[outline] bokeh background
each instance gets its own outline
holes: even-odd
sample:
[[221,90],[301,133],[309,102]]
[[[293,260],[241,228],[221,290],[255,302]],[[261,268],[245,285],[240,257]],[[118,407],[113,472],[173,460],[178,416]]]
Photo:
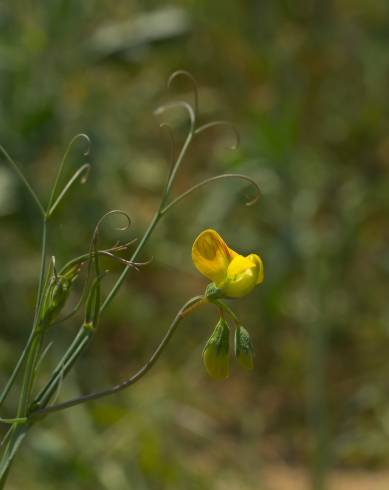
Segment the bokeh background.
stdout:
[[[159,226],[141,258],[154,260],[139,272],[132,271],[113,305],[107,310],[92,346],[63,385],[60,400],[113,384],[131,374],[148,358],[181,304],[206,286],[191,264],[190,251],[194,237],[205,227],[214,227],[241,253],[259,252],[265,261],[266,281],[249,296],[233,304],[253,338],[256,352],[255,370],[247,375],[232,363],[230,380],[215,382],[206,377],[201,360],[202,348],[218,317],[211,307],[195,314],[180,327],[158,364],[143,381],[122,394],[48,417],[31,432],[12,470],[9,489],[205,490],[386,489],[389,484],[389,361],[388,254],[389,168],[389,4],[383,0],[211,1],[51,0],[47,2],[18,1],[0,3],[0,141],[21,165],[42,199],[47,200],[56,167],[71,137],[81,131],[90,135],[92,172],[87,184],[75,188],[50,225],[49,250],[60,264],[86,250],[97,219],[115,207],[129,212],[135,224],[121,237],[108,222],[100,238],[105,244],[140,236],[157,206],[169,166],[169,143],[152,111],[170,99],[193,100],[189,84],[180,79],[167,91],[165,82],[175,69],[189,69],[199,83],[200,123],[219,118],[233,121],[241,133],[241,147],[233,153],[227,149],[233,140],[229,132],[217,128],[196,138],[178,175],[175,193],[202,179],[223,172],[247,173],[261,185],[262,197],[253,208],[243,206],[251,191],[237,182],[219,183],[195,194],[175,208]],[[39,264],[40,221],[30,199],[3,159],[0,168],[0,380],[3,385],[29,333]],[[78,318],[52,330],[53,345],[41,369],[43,381],[77,330]],[[184,113],[176,110],[169,118],[181,143],[188,126]],[[84,162],[81,144],[71,152],[70,167]],[[13,391],[2,416],[12,415],[17,395]],[[121,268],[111,263],[107,289]]]

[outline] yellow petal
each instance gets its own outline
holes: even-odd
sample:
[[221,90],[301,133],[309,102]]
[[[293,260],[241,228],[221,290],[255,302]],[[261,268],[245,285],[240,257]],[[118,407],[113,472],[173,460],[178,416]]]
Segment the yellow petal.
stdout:
[[192,259],[194,264],[199,271],[201,273],[209,279],[217,284],[217,285],[225,280],[228,266],[232,260],[237,254],[229,248],[220,235],[214,229],[207,229],[200,234],[196,239],[192,248]]
[[221,287],[224,294],[228,297],[241,297],[246,295],[258,284],[263,281],[263,266],[261,258],[255,254],[251,254],[246,257],[240,255],[236,255],[229,265],[227,271],[227,275],[225,283]]
[[264,278],[264,271],[263,262],[261,258],[258,255],[254,254],[250,254],[247,258],[256,264],[257,270],[257,280],[256,284],[259,284],[263,282]]

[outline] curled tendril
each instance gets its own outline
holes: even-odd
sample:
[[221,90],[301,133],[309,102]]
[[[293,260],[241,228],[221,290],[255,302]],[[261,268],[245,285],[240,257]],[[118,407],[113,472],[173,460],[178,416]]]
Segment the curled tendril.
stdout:
[[98,250],[97,243],[99,232],[102,224],[109,216],[118,215],[125,217],[126,223],[122,226],[114,228],[119,231],[125,231],[131,226],[131,218],[127,213],[121,210],[111,210],[103,215],[96,224],[91,240],[88,253],[80,257],[75,261],[71,261],[62,268],[61,272],[64,272],[68,269],[79,263],[80,265],[88,263],[87,274],[84,287],[79,300],[71,312],[54,323],[55,324],[60,323],[67,320],[76,314],[86,297],[91,282],[92,272],[92,266],[94,263],[95,267],[96,277],[100,277],[99,263],[98,259],[100,255],[108,256],[128,265],[131,263],[115,255],[111,252],[126,250],[136,240],[132,240],[121,245],[116,244],[111,248],[104,250]]
[[155,115],[161,115],[167,110],[173,109],[176,108],[184,108],[187,112],[189,116],[190,122],[190,133],[193,134],[195,129],[195,125],[196,117],[195,113],[191,105],[188,103],[184,101],[175,101],[177,102],[172,102],[161,106],[157,108],[154,112]]
[[96,224],[93,235],[93,240],[96,240],[101,226],[103,222],[104,221],[109,217],[115,215],[123,216],[126,220],[126,224],[120,227],[116,227],[115,230],[120,231],[126,231],[130,226],[132,222],[130,217],[125,211],[121,210],[111,210],[103,215]]
[[126,221],[125,225],[114,228],[118,231],[126,231],[130,227],[131,223],[131,219],[129,215],[125,212],[121,210],[111,210],[103,215],[96,224],[92,237],[89,251],[88,264],[88,275],[86,285],[88,285],[90,280],[92,262],[95,264],[95,268],[96,276],[100,276],[99,265],[99,257],[97,243],[101,225],[108,217],[116,215],[124,217]]
[[169,209],[192,193],[196,190],[206,185],[215,181],[226,179],[239,179],[244,180],[248,182],[253,185],[256,191],[256,196],[252,199],[250,201],[246,202],[246,206],[250,206],[257,202],[261,194],[260,189],[258,185],[254,180],[247,176],[243,174],[221,174],[204,180],[201,182],[194,185],[186,191],[181,194],[177,197],[161,210],[161,214],[165,214]]
[[69,151],[71,148],[77,140],[84,140],[86,143],[86,149],[85,149],[83,154],[85,157],[89,155],[90,154],[91,142],[89,136],[85,133],[79,133],[75,135],[69,144]]
[[240,142],[240,137],[239,133],[237,129],[231,122],[225,120],[221,120],[219,121],[213,121],[205,124],[199,127],[194,131],[196,135],[211,128],[218,126],[225,126],[231,129],[233,133],[235,138],[235,143],[229,148],[232,150],[236,150],[239,148]]
[[167,199],[174,181],[175,177],[180,166],[187,149],[192,139],[194,134],[196,121],[196,117],[192,107],[186,102],[182,101],[178,101],[159,107],[155,112],[156,115],[163,114],[166,110],[179,107],[184,108],[187,112],[189,116],[190,122],[190,127],[187,135],[185,141],[182,146],[179,154],[175,162],[172,162],[171,168],[169,174],[167,184],[164,191],[162,199],[162,204]]
[[86,163],[79,168],[72,176],[67,183],[55,201],[51,206],[48,211],[47,215],[50,216],[52,215],[65,196],[79,178],[80,184],[85,184],[88,178],[90,172],[91,166],[90,164]]
[[153,259],[153,258],[143,262],[135,262],[128,260],[127,260],[108,251],[100,251],[99,254],[105,256],[109,257],[125,265],[133,268],[138,271],[139,271],[140,267],[145,266],[151,263]]
[[170,76],[167,83],[167,87],[170,88],[174,80],[178,78],[179,77],[184,77],[188,80],[189,80],[192,86],[193,93],[194,99],[194,110],[195,118],[197,118],[198,113],[199,109],[199,105],[198,86],[197,82],[191,73],[185,70],[178,70],[173,73]]
[[[116,252],[128,251],[131,245],[132,245],[138,240],[136,238],[124,243],[116,242],[114,246],[107,249],[97,250],[96,254],[104,255],[108,252],[112,254]],[[72,267],[77,265],[81,266],[87,262],[90,258],[90,252],[82,255],[70,261],[63,266],[59,274],[63,274]]]
[[64,169],[65,163],[72,148],[78,140],[83,140],[86,144],[86,148],[83,153],[84,156],[88,156],[90,152],[91,142],[89,136],[84,133],[79,133],[73,137],[69,143],[62,159],[59,165],[57,173],[50,197],[48,207],[47,215],[50,216],[63,198],[69,189],[81,174],[83,176],[80,183],[85,183],[91,166],[87,164],[82,165],[73,175],[55,200],[58,188]]
[[155,257],[151,257],[151,258],[145,261],[139,262],[130,262],[131,265],[137,270],[139,270],[140,267],[143,267],[148,265],[153,262],[154,258]]

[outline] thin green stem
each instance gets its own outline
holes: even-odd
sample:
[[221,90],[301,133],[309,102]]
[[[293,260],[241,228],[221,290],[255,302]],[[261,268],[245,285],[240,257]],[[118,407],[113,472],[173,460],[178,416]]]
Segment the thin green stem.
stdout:
[[81,183],[84,183],[86,180],[90,170],[90,164],[84,164],[77,170],[69,180],[53,204],[49,207],[47,212],[47,216],[51,216],[69,191],[75,182],[81,177]]
[[42,239],[41,257],[39,278],[37,294],[37,298],[34,318],[33,329],[34,331],[38,323],[39,315],[43,300],[43,292],[44,280],[46,268],[46,261],[47,239],[47,219],[45,215],[43,222]]
[[60,275],[66,273],[64,272],[68,270],[74,266],[87,262],[89,259],[93,259],[97,254],[100,255],[107,256],[113,258],[112,256],[113,252],[118,252],[126,250],[138,239],[134,239],[122,245],[115,246],[111,248],[102,250],[98,250],[95,252],[89,252],[81,255],[71,260],[64,265],[59,272]]
[[79,331],[68,350],[54,370],[49,380],[44,387],[35,398],[32,404],[32,407],[44,407],[50,400],[53,395],[58,389],[58,385],[71,368],[89,340],[93,332],[82,327]]
[[[130,259],[129,262],[134,262],[136,258],[140,252],[143,248],[153,231],[161,217],[160,210],[158,210],[155,214],[146,231],[133,254]],[[124,269],[104,301],[100,309],[101,314],[108,306],[111,302],[124,281],[128,272],[132,265],[129,263]]]
[[14,170],[23,184],[26,188],[35,202],[40,211],[43,217],[45,216],[45,212],[44,208],[35,192],[27,179],[22,172],[19,167],[9,154],[1,144],[0,147],[0,151]]
[[194,309],[208,301],[202,296],[197,296],[192,298],[181,307],[162,340],[158,346],[144,366],[128,379],[121,383],[112,387],[86,395],[58,404],[34,411],[30,416],[32,419],[36,416],[40,416],[66,409],[86,402],[104,397],[120,392],[138,381],[151,369],[158,359],[171,338],[182,319],[194,311]]
[[90,140],[86,134],[80,133],[73,137],[68,146],[58,168],[56,176],[52,189],[47,209],[50,210],[52,206],[63,172],[65,163],[71,149],[76,140],[82,138],[86,140],[88,147],[85,153],[86,156],[89,152]]
[[26,417],[6,418],[1,418],[0,416],[0,423],[9,424],[17,424],[26,423],[28,419]]
[[32,331],[28,340],[25,346],[9,379],[1,394],[0,399],[0,406],[3,404],[7,397],[9,392],[11,389],[14,383],[23,363],[25,360],[30,347],[34,336]]
[[253,199],[246,203],[247,207],[253,204],[258,200],[260,194],[260,190],[258,186],[255,181],[248,177],[242,174],[222,174],[217,176],[211,177],[201,182],[194,185],[186,191],[177,197],[167,205],[161,210],[161,215],[165,214],[168,210],[185,198],[193,192],[202,187],[208,184],[219,180],[235,178],[245,180],[254,186],[257,192],[255,197]]
[[241,325],[241,322],[240,322],[238,317],[228,305],[219,300],[212,300],[208,301],[212,304],[212,303],[216,305],[223,311],[227,312],[232,318],[237,326]]
[[[190,129],[176,161],[169,175],[167,184],[161,200],[160,205],[131,258],[102,304],[100,308],[100,314],[106,309],[114,298],[124,281],[131,266],[134,261],[145,245],[162,216],[161,210],[166,203],[177,172],[182,162],[194,134],[196,116],[189,105],[183,101],[159,108],[159,113],[163,113],[167,109],[175,107],[182,107],[186,109],[189,115],[190,121]],[[89,336],[85,337],[83,328],[82,328],[56,367],[49,381],[41,391],[35,400],[33,405],[37,404],[38,406],[47,403],[57,388],[60,381],[66,373],[72,366],[87,344],[92,336],[93,332],[88,332]],[[90,257],[89,253],[86,257]],[[53,199],[49,201],[52,203]]]
[[21,423],[20,420],[26,418],[35,376],[35,367],[39,357],[39,352],[41,344],[43,331],[39,329],[39,323],[41,308],[43,302],[47,239],[47,225],[46,216],[44,216],[43,223],[41,260],[34,320],[32,330],[30,336],[32,342],[27,342],[28,346],[24,357],[26,357],[22,386],[20,394],[16,419],[19,421],[12,423],[8,444],[5,446],[0,463],[0,490],[4,488],[11,464],[16,453],[27,432],[29,425],[28,423]]
[[[160,108],[156,113],[161,113],[170,108],[177,107],[184,107],[188,112],[190,119],[190,128],[187,136],[170,174],[160,205],[151,222],[138,246],[132,256],[130,262],[134,261],[152,233],[154,229],[163,215],[162,210],[167,200],[178,170],[182,162],[188,148],[192,140],[195,129],[195,115],[192,108],[186,102],[178,102]],[[106,298],[101,307],[100,312],[102,313],[111,302],[124,281],[127,274],[131,266],[127,265]]]
[[16,453],[25,437],[30,426],[30,423],[18,423],[12,425],[10,429],[10,440],[6,447],[0,462],[0,490],[3,490],[8,476],[11,465]]
[[25,346],[8,381],[0,396],[0,406],[4,403],[28,354],[30,351],[32,343],[36,334],[35,328],[42,299],[42,293],[45,271],[45,262],[47,238],[47,224],[45,218],[43,222],[42,243],[41,264],[39,278],[37,293],[36,306],[34,317],[33,328]]

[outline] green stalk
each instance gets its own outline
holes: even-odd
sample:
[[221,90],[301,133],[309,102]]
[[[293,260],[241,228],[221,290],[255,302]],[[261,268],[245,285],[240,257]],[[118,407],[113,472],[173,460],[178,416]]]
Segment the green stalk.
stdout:
[[[136,249],[133,254],[129,262],[133,262],[141,251],[164,213],[163,209],[169,196],[175,177],[193,137],[195,133],[195,129],[196,115],[188,104],[184,102],[180,102],[163,107],[161,111],[162,112],[170,107],[182,107],[186,109],[189,115],[190,121],[190,127],[185,141],[168,177],[167,183],[158,209]],[[82,327],[76,337],[59,362],[54,370],[52,375],[47,383],[34,402],[42,402],[43,398],[47,403],[56,390],[60,381],[63,377],[65,365],[66,367],[66,373],[70,369],[78,357],[86,347],[92,335],[88,336],[85,342],[83,340],[81,348],[78,347],[84,329]],[[100,314],[107,308],[122,285],[131,266],[129,263],[124,269],[103,303],[100,309]],[[49,210],[54,198],[54,190],[49,203]],[[62,173],[63,161],[60,167],[59,173]],[[55,187],[59,184],[57,179]],[[66,153],[64,159],[66,159]]]
[[134,384],[142,378],[154,365],[167,345],[181,321],[190,314],[197,308],[203,304],[207,303],[207,299],[202,296],[197,296],[192,298],[181,307],[162,340],[144,366],[128,379],[121,383],[112,387],[86,395],[61,403],[37,410],[29,416],[33,419],[37,416],[41,416],[50,413],[66,409],[92,400],[96,400],[119,392]]
[[[150,224],[138,245],[136,249],[131,257],[129,262],[133,262],[143,248],[159,221],[161,217],[160,208],[155,214]],[[111,302],[124,281],[127,274],[132,265],[128,264],[124,269],[103,303],[99,312],[102,313]]]
[[11,389],[14,383],[22,365],[24,362],[29,351],[34,335],[32,331],[26,344],[8,381],[2,392],[0,396],[0,406],[3,404],[7,397],[9,392]]
[[66,354],[62,359],[62,363],[59,363],[53,372],[49,380],[34,400],[31,406],[32,410],[46,406],[58,388],[61,381],[69,371],[87,344],[93,332],[93,331],[82,328],[72,343]]
[[[24,356],[26,360],[23,377],[23,381],[18,406],[17,415],[16,419],[25,419],[28,414],[28,409],[35,376],[35,367],[39,357],[39,352],[42,340],[42,330],[40,330],[39,321],[40,314],[44,293],[44,283],[47,241],[47,222],[45,217],[43,221],[42,246],[41,260],[36,305],[33,325],[30,337],[32,341],[27,343]],[[9,440],[4,449],[0,462],[0,490],[4,488],[11,464],[16,453],[27,432],[30,425],[29,423],[20,423],[20,420],[12,424]],[[23,362],[19,362],[19,366],[22,366]],[[14,379],[17,377],[15,373]]]
[[[60,382],[70,369],[91,339],[94,331],[87,331],[82,327],[60,361],[57,365],[48,381],[33,402],[33,407],[44,407],[56,391]],[[139,243],[130,260],[130,262],[134,261],[146,243],[156,226],[161,217],[159,209],[155,214],[141,241]],[[120,276],[102,305],[100,309],[100,313],[106,308],[113,299],[118,290],[121,286],[131,266],[127,265]]]

